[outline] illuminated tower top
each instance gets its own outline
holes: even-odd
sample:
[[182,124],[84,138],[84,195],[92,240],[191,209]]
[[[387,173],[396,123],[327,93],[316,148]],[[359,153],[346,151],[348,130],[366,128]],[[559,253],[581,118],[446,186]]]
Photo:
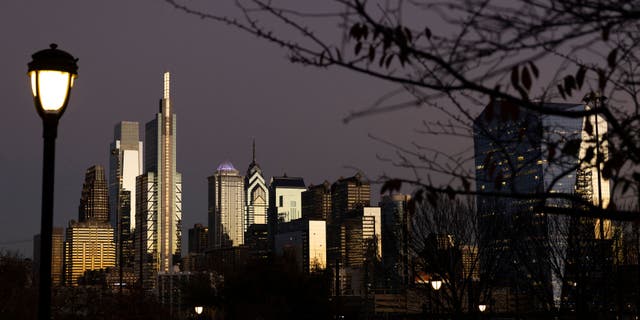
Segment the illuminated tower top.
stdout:
[[164,75],[164,85],[163,98],[167,100],[171,99],[170,98],[170,74],[169,72],[165,72]]

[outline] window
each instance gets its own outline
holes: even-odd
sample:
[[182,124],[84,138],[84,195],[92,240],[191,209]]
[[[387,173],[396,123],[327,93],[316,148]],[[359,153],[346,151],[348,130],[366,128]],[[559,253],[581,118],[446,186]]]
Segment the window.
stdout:
[[277,206],[282,207],[283,207],[283,203],[284,201],[283,196],[279,196],[279,205]]

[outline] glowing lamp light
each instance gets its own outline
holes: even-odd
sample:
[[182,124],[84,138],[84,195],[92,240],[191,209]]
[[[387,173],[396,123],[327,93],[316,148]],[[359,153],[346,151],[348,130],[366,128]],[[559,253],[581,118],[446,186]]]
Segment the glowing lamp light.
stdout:
[[77,59],[67,52],[57,49],[57,44],[51,44],[49,49],[39,51],[32,55],[32,60],[28,65],[28,74],[31,80],[31,87],[35,105],[37,110],[41,117],[54,117],[59,118],[64,112],[68,103],[71,89],[78,74]]
[[440,280],[432,280],[431,283],[432,288],[437,291],[441,288],[442,284],[442,281]]
[[487,305],[483,304],[479,304],[478,307],[478,308],[480,312],[484,312],[487,308]]
[[196,314],[200,315],[203,311],[203,307],[201,306],[195,306],[194,309],[196,313]]

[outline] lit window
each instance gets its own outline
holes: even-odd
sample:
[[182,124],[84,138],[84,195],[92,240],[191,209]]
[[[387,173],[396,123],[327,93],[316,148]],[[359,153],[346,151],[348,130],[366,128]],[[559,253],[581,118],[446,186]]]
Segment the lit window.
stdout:
[[519,161],[524,161],[524,156],[518,156],[517,159]]

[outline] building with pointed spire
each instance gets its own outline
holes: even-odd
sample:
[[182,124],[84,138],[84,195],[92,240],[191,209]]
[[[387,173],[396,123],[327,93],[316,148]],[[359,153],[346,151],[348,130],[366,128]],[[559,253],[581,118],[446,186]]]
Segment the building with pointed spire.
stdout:
[[181,174],[176,171],[176,119],[170,97],[170,73],[165,71],[163,97],[160,101],[159,110],[155,119],[147,123],[145,127],[144,173],[136,178],[136,213],[135,270],[142,281],[143,287],[148,289],[156,287],[156,278],[158,273],[173,273],[181,255],[182,192]]
[[218,166],[214,174],[208,178],[209,191],[208,195],[209,203],[208,214],[209,212],[209,230],[210,234],[209,239],[211,249],[217,249],[238,246],[244,244],[245,218],[244,177],[240,175],[238,171],[230,161],[225,161]]
[[268,195],[269,191],[266,185],[262,170],[256,161],[256,156],[255,139],[253,143],[252,161],[249,166],[245,178],[245,194],[246,204],[245,227],[245,232],[248,227],[254,224],[267,224]]

